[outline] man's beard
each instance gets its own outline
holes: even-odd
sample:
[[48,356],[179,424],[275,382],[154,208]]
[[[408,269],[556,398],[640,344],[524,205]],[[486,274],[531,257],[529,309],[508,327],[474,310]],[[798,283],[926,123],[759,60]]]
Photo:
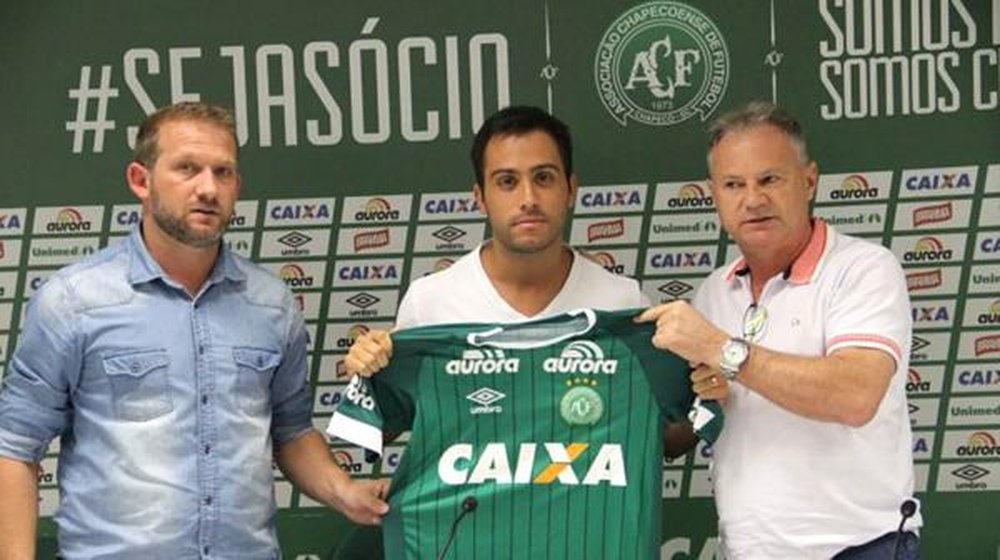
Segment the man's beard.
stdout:
[[[173,239],[185,245],[196,248],[208,248],[218,244],[222,237],[228,224],[228,219],[220,219],[220,226],[217,230],[208,232],[195,232],[181,217],[173,216],[161,205],[155,189],[151,189],[151,214],[158,227]],[[215,210],[220,210],[216,205]]]

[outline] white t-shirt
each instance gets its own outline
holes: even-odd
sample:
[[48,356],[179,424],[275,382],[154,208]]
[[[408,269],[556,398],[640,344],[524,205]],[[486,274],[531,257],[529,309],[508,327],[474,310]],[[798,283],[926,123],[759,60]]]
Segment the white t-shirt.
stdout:
[[[912,439],[905,392],[911,341],[911,312],[903,271],[894,256],[882,246],[836,233],[821,220],[816,220],[809,246],[786,273],[768,280],[757,303],[767,311],[767,321],[755,344],[777,351],[806,356],[824,356],[844,346],[882,349],[896,360],[896,371],[873,420],[857,429],[839,423],[815,421],[789,412],[738,383],[732,384],[725,409],[727,423],[713,450],[712,474],[723,548],[728,559],[829,558],[842,549],[863,543],[895,530],[900,521],[900,504],[913,495]],[[711,321],[733,336],[743,336],[744,317],[753,300],[745,262],[741,259],[714,272],[700,287],[693,304]],[[906,524],[912,530],[922,525],[919,513]]]
[[526,321],[581,308],[612,310],[650,306],[650,300],[642,293],[636,280],[611,273],[573,249],[573,262],[568,276],[562,288],[545,309],[533,316],[523,315],[508,304],[497,291],[484,270],[480,255],[482,244],[444,270],[418,279],[411,284],[399,305],[396,320],[396,328],[403,328],[461,322],[482,322],[493,323]]

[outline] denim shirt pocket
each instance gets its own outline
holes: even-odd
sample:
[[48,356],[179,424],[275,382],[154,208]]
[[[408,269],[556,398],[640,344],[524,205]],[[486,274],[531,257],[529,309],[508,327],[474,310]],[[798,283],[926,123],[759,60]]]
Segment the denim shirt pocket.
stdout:
[[111,385],[113,407],[119,419],[131,421],[144,421],[154,419],[173,410],[172,397],[169,386],[169,371],[170,359],[165,349],[155,349],[128,352],[103,358],[103,365]]
[[236,347],[232,350],[237,369],[237,399],[242,409],[251,414],[261,414],[269,409],[271,403],[270,394],[270,387],[274,371],[281,362],[282,356],[280,352],[265,349],[250,347]]

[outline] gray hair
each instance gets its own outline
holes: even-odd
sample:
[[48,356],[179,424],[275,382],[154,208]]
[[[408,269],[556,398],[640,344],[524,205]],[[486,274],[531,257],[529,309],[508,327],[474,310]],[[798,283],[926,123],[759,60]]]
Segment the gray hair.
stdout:
[[800,123],[786,110],[774,104],[764,101],[752,101],[747,104],[723,115],[713,122],[708,132],[708,164],[711,168],[711,152],[728,133],[745,131],[760,126],[768,125],[778,128],[786,134],[798,152],[801,161],[804,165],[810,161],[808,154],[805,135]]

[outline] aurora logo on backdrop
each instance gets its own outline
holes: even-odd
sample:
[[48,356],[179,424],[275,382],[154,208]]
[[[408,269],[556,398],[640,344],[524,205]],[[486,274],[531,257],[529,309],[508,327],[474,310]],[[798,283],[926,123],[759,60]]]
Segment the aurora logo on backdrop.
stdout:
[[595,59],[595,82],[602,104],[623,127],[629,119],[652,126],[671,126],[697,116],[704,122],[715,111],[724,96],[729,77],[728,47],[722,34],[714,22],[699,10],[680,2],[656,1],[638,5],[623,13],[607,28],[597,48]]

